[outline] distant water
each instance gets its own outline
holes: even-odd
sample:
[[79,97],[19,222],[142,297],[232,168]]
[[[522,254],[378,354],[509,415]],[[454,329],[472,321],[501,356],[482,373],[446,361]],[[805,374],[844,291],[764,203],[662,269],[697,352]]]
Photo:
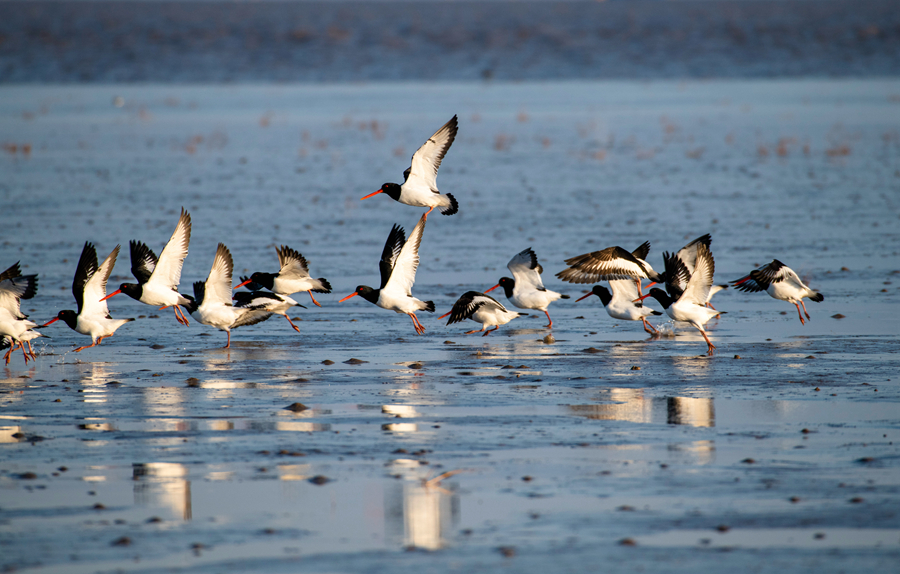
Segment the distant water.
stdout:
[[880,77],[900,74],[900,13],[894,0],[840,0],[831,2],[735,1],[683,2],[277,2],[251,3],[209,2],[0,2],[0,82],[295,82],[407,80],[534,80],[644,78]]

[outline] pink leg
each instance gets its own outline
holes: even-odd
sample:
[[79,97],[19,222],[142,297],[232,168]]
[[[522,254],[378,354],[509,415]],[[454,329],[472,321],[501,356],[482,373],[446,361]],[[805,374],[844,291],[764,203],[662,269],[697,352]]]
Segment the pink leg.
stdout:
[[800,305],[797,303],[795,303],[798,313],[798,316],[802,324],[806,325],[802,314],[800,309]]
[[498,325],[494,327],[494,329],[487,330],[482,336],[486,336],[490,334],[490,333],[499,329],[499,325]]
[[312,291],[310,291],[308,292],[310,296],[312,301],[316,306],[321,307],[321,306],[315,299],[312,294]]
[[716,348],[711,342],[708,337],[706,333],[706,332],[701,329],[700,331],[708,345],[708,350],[707,355],[711,356]]
[[640,279],[636,279],[635,282],[637,287],[638,293],[639,291],[639,296],[642,296],[642,288],[641,281]]
[[291,325],[295,331],[300,332],[300,329],[294,324],[286,313],[285,312],[284,316],[288,321]]
[[434,207],[433,205],[424,215],[423,218],[427,220],[428,215],[433,211]]
[[546,316],[547,316],[549,323],[546,327],[547,328],[552,328],[553,324],[552,320],[550,317],[548,312],[546,311],[544,311]]
[[800,303],[803,306],[803,310],[805,315],[807,319],[811,319],[811,318],[806,309],[804,301],[801,298]]
[[644,318],[642,318],[642,321],[644,326],[644,330],[652,335],[658,335],[658,330],[654,327]]

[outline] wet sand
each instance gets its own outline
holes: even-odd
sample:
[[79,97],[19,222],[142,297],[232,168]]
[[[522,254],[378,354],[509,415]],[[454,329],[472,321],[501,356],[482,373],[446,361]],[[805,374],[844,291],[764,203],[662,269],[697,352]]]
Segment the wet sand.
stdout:
[[[138,317],[97,348],[71,353],[86,340],[59,323],[45,329],[38,362],[25,368],[19,353],[0,378],[0,567],[29,572],[374,572],[451,571],[578,572],[603,567],[624,571],[892,571],[900,557],[898,446],[898,187],[900,180],[900,81],[704,81],[324,85],[0,87],[2,261],[41,274],[38,295],[22,307],[40,322],[73,305],[69,286],[82,244],[90,239],[102,254],[137,238],[158,250],[170,236],[182,204],[193,214],[193,235],[181,289],[207,276],[217,241],[232,249],[238,273],[276,268],[275,245],[288,244],[308,257],[313,275],[328,277],[335,289],[316,309],[300,294],[299,335],[281,317],[233,332],[231,350],[221,350],[226,336],[194,322],[185,329],[169,315],[120,296],[109,301],[113,317]],[[356,299],[337,303],[360,283],[377,283],[377,259],[392,223],[412,229],[421,210],[364,195],[400,176],[416,146],[455,112],[460,116],[460,134],[444,161],[437,183],[460,200],[459,215],[429,217],[414,294],[446,312],[460,293],[494,286],[512,255],[531,245],[540,257],[547,287],[574,296],[551,306],[554,342],[545,342],[544,314],[519,318],[488,337],[461,334],[476,324],[446,326],[425,313],[426,336],[416,336],[408,319]],[[709,359],[699,333],[656,319],[668,336],[649,340],[639,325],[610,320],[596,298],[574,303],[584,289],[555,280],[564,258],[609,246],[653,242],[650,261],[706,232],[712,233],[717,282],[734,279],[777,256],[826,297],[807,306],[813,319],[803,327],[791,306],[762,294],[720,293],[713,303],[727,313],[709,326],[719,353]],[[122,256],[110,284],[129,280],[127,257]]]

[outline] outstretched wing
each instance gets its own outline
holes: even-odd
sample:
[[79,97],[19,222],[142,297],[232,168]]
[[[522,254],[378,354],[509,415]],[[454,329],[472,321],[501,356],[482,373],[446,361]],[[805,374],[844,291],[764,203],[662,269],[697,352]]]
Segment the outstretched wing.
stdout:
[[516,255],[510,260],[507,266],[513,276],[516,286],[540,290],[544,289],[540,275],[543,270],[537,259],[536,255],[533,250],[529,247]]
[[[87,280],[84,286],[84,300],[79,306],[79,313],[87,317],[98,317],[109,318],[109,313],[106,301],[101,301],[107,294],[107,283],[116,262],[120,248],[118,244],[93,274]],[[96,255],[94,250],[92,257],[92,262],[96,267]]]
[[632,278],[636,279],[648,277],[647,272],[643,264],[630,253],[618,246],[614,246],[598,251],[581,255],[565,260],[570,267],[556,274],[557,277],[564,281],[577,284],[596,283],[603,280],[625,279]]
[[20,262],[16,262],[12,266],[0,273],[0,282],[13,278],[21,276]]
[[256,309],[252,308],[247,308],[246,310],[240,313],[235,321],[231,326],[231,328],[235,328],[249,325],[253,325],[266,320],[272,316],[272,313],[267,311],[263,308]]
[[705,244],[701,244],[697,247],[694,271],[690,275],[688,283],[683,296],[685,299],[699,306],[705,306],[709,298],[710,290],[713,283],[714,267],[715,269],[714,260],[711,252]]
[[140,284],[144,284],[148,282],[156,268],[158,259],[155,253],[145,244],[134,239],[129,242],[131,265],[131,272]]
[[381,279],[380,288],[384,288],[390,280],[395,263],[406,240],[405,230],[395,223],[385,243],[379,266]]
[[393,264],[393,269],[389,278],[382,288],[387,291],[411,296],[411,289],[415,281],[415,277],[419,261],[418,253],[424,230],[426,219],[423,215],[400,250]]
[[770,263],[754,270],[749,274],[739,279],[730,282],[737,290],[747,292],[755,292],[766,291],[771,283],[775,283],[783,281],[786,279],[794,279],[800,285],[802,285],[797,275],[780,261],[776,259]]
[[176,290],[180,282],[180,278],[184,260],[187,257],[191,234],[191,216],[182,206],[179,222],[169,241],[161,253],[154,271],[148,282]]
[[11,277],[0,281],[0,308],[5,308],[14,316],[18,318],[25,318],[20,309],[20,300],[33,298],[37,290],[37,275],[20,276]]
[[693,272],[696,265],[696,260],[699,247],[703,245],[709,249],[711,245],[711,234],[706,234],[695,239],[686,245],[676,253],[677,257],[683,261],[689,272]]
[[672,299],[676,300],[680,299],[682,295],[687,288],[692,274],[683,260],[673,253],[665,252],[662,255],[665,267],[665,287],[667,292]]
[[219,243],[212,267],[204,288],[203,299],[204,303],[213,303],[222,304],[228,306],[232,306],[232,285],[233,263],[232,257],[227,247],[223,244]]
[[280,268],[279,276],[288,279],[300,279],[309,277],[308,266],[308,261],[297,251],[287,246],[283,245],[276,249],[279,258]]
[[454,305],[450,313],[450,317],[446,325],[448,325],[469,319],[480,309],[487,306],[500,310],[506,311],[505,307],[495,299],[483,293],[475,291],[470,291],[463,294]]
[[411,161],[410,172],[406,177],[406,183],[411,182],[428,188],[437,194],[436,175],[444,156],[455,139],[458,127],[457,117],[455,114],[452,119],[433,134],[414,154]]

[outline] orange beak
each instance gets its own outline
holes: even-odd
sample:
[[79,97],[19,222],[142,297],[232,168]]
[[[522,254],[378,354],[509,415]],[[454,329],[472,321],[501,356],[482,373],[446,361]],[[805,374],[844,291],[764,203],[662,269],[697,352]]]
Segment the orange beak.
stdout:
[[644,287],[644,288],[648,289],[657,284],[657,282],[653,281],[651,281],[651,282]]
[[379,190],[375,192],[365,196],[360,199],[363,200],[364,200],[378,194],[383,192],[383,189],[379,189]]
[[60,318],[56,317],[44,324],[39,326],[39,328],[41,328],[46,327],[55,322],[59,320],[59,319]]
[[592,295],[593,295],[593,291],[590,292],[580,298],[575,301],[578,302]]
[[343,302],[357,295],[357,292],[355,292],[339,300],[339,302]]
[[121,289],[119,290],[117,290],[112,293],[109,294],[105,297],[100,300],[101,302],[106,300],[116,295],[121,293]]
[[641,302],[645,299],[651,296],[649,295],[651,294],[646,294],[632,301],[634,303]]
[[235,290],[253,281],[251,280],[253,279],[247,279],[247,280],[241,283],[234,287],[233,286],[233,290]]
[[485,291],[484,292],[485,294],[501,286],[498,284]]
[[440,320],[449,315],[453,312],[451,311],[452,312],[448,312],[443,315],[439,317],[438,316],[438,320]]

